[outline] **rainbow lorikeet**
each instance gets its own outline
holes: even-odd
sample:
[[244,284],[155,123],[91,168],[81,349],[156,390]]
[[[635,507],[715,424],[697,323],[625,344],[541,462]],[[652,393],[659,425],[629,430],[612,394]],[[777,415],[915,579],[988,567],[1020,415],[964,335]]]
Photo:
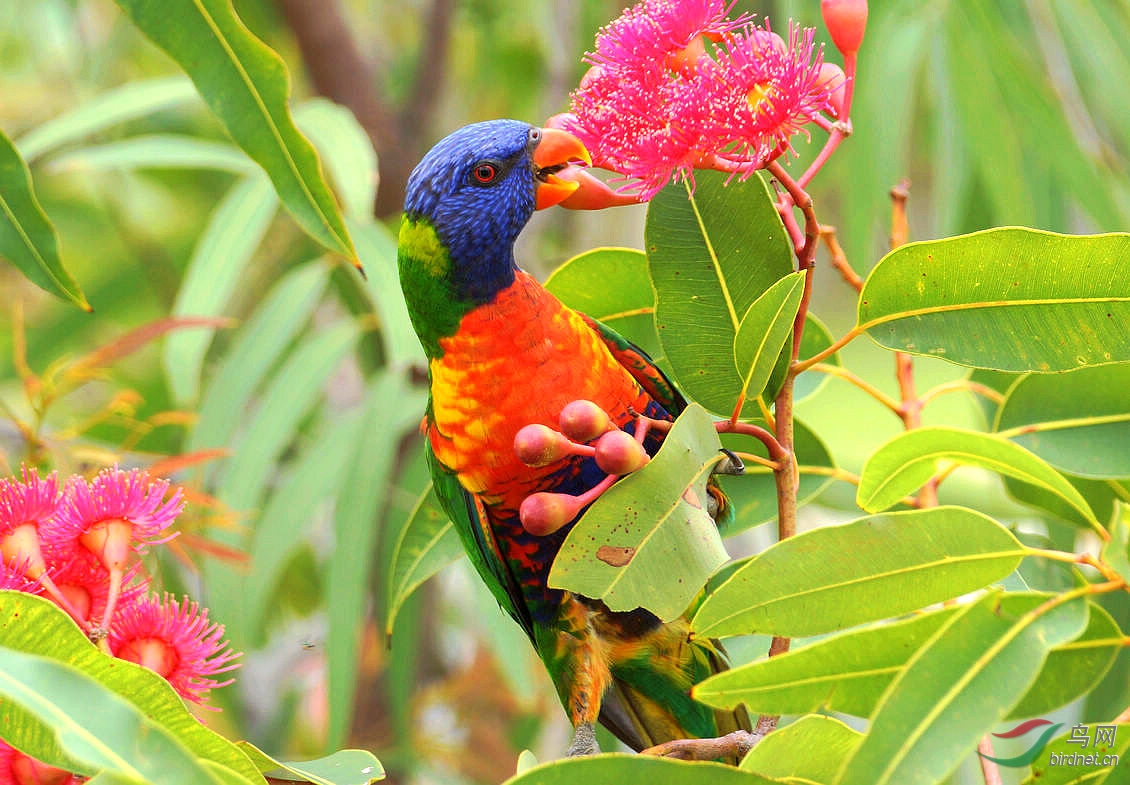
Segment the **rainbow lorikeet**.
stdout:
[[[748,727],[746,714],[714,711],[690,698],[691,685],[726,667],[724,654],[715,642],[691,637],[685,617],[665,624],[645,609],[613,613],[599,601],[547,587],[549,569],[572,523],[544,536],[527,532],[518,516],[522,500],[537,491],[583,494],[606,476],[590,457],[569,456],[537,469],[521,463],[514,451],[515,434],[528,423],[556,424],[564,406],[579,398],[597,403],[621,429],[633,432],[637,413],[670,421],[686,403],[643,352],[600,323],[565,306],[515,263],[514,242],[536,209],[558,204],[583,207],[602,202],[609,189],[576,165],[591,162],[582,142],[560,130],[536,128],[518,121],[499,120],[469,125],[449,135],[426,154],[409,179],[398,253],[401,284],[412,321],[429,361],[430,399],[425,420],[427,454],[437,495],[453,522],[476,569],[502,607],[525,630],[547,668],[577,733],[569,754],[597,752],[592,725],[598,720],[636,751],[675,738],[710,738]],[[643,446],[653,454],[662,436],[648,436]]]

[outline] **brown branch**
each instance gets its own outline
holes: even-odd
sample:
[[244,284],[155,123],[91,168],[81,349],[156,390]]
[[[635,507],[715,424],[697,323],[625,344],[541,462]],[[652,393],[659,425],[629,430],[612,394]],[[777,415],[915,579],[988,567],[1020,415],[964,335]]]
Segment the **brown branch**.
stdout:
[[845,282],[857,292],[861,292],[864,284],[863,280],[853,269],[847,259],[846,255],[838,241],[835,226],[825,225],[820,227],[820,234],[828,249],[833,267],[838,271]]
[[438,98],[446,69],[454,0],[434,0],[424,29],[426,38],[421,44],[416,76],[409,103],[404,107],[391,107],[382,99],[379,87],[380,79],[374,64],[364,57],[349,28],[339,0],[275,0],[297,41],[312,84],[316,92],[350,109],[366,132],[379,158],[381,183],[373,210],[377,216],[396,214],[402,207],[407,178],[421,153]]

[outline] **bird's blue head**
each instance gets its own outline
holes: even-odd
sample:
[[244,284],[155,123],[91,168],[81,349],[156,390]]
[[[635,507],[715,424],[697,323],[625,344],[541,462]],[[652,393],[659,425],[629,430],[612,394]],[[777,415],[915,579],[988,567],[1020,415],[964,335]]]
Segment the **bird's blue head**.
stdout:
[[464,126],[439,142],[427,153],[409,177],[400,245],[403,280],[406,255],[430,269],[433,276],[441,277],[451,296],[475,305],[487,301],[513,281],[515,268],[513,244],[535,210],[562,202],[580,187],[573,163],[592,163],[581,141],[560,130],[539,128],[515,120],[496,120]]

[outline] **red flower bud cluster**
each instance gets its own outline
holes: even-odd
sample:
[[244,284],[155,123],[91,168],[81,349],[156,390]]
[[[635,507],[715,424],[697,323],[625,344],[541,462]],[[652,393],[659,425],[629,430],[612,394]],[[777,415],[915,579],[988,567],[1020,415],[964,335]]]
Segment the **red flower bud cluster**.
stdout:
[[559,416],[559,430],[540,424],[527,425],[518,431],[514,443],[515,453],[522,462],[531,467],[543,467],[572,455],[591,457],[607,476],[593,488],[580,495],[551,492],[538,492],[527,497],[520,506],[519,514],[523,527],[529,532],[540,536],[553,533],[572,521],[619,477],[641,468],[651,459],[641,444],[646,428],[637,427],[637,436],[616,428],[606,412],[592,401],[578,400],[568,403]]

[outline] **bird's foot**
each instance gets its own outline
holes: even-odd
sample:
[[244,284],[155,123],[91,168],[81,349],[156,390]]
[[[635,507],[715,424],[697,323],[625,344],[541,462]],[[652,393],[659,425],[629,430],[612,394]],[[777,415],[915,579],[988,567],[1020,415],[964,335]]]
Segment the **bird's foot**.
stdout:
[[567,757],[585,756],[600,754],[600,749],[597,741],[593,724],[588,722],[580,723],[576,728],[573,741],[567,752]]
[[641,754],[685,760],[708,761],[722,759],[739,761],[765,736],[755,732],[739,730],[717,738],[701,739],[679,739],[666,742],[643,750]]

